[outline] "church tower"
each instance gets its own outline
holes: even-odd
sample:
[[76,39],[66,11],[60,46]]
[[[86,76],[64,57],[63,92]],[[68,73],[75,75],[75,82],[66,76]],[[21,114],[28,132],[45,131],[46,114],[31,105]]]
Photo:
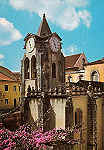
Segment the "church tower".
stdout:
[[28,86],[30,85],[31,88],[34,87],[34,89],[40,89],[43,90],[41,91],[48,90],[51,88],[55,88],[56,86],[64,84],[65,80],[64,69],[64,57],[61,50],[62,49],[61,44],[62,39],[59,37],[57,33],[52,33],[50,28],[48,24],[46,19],[45,14],[44,14],[38,30],[37,34],[34,34],[28,33],[24,39],[25,43],[24,50],[25,48],[26,52],[22,61],[21,67],[22,77],[22,96],[26,96]]

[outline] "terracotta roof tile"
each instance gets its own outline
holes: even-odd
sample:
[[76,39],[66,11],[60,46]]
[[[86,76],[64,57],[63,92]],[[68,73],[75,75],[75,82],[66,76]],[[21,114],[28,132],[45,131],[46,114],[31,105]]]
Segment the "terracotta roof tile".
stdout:
[[2,74],[9,78],[10,79],[14,81],[15,80],[16,82],[17,79],[13,72],[12,72],[8,69],[2,66],[0,66],[0,74]]
[[79,58],[81,54],[75,54],[77,55],[66,56],[65,59],[65,68],[73,68]]
[[13,81],[15,81],[2,73],[0,73],[0,80]]
[[104,63],[104,59],[100,59],[102,60],[99,60],[85,64],[85,66],[90,65],[100,64]]
[[17,79],[17,80],[21,80],[21,76],[20,72],[13,72]]

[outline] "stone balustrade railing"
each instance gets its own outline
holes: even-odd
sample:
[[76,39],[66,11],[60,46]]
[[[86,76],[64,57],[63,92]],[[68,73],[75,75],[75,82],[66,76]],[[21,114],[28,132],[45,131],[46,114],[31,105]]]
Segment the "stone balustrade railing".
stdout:
[[33,88],[35,87],[30,88],[32,87],[28,86],[27,93],[27,97],[29,97],[34,96],[32,97],[36,96],[40,96],[44,97],[44,95],[47,96],[45,95],[52,96],[66,96],[67,95],[67,91],[65,86],[63,86],[65,87],[61,86],[54,88],[50,88],[49,90],[35,89]]
[[69,83],[69,85],[64,85],[64,86],[62,85],[58,86],[55,88],[51,88],[48,90],[36,89],[38,88],[34,89],[34,87],[31,88],[30,86],[28,87],[27,92],[27,97],[34,96],[32,97],[37,96],[43,96],[43,98],[45,94],[46,95],[53,97],[54,96],[67,96],[71,95],[69,96],[78,95],[92,95],[96,97],[96,96],[100,96],[104,95],[104,84],[102,83],[97,82],[99,83],[97,83],[89,81],[81,81],[77,83]]

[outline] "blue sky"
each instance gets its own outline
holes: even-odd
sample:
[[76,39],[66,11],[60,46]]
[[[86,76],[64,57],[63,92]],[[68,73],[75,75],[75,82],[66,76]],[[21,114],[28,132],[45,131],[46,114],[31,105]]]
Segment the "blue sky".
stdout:
[[104,0],[96,1],[98,0],[41,0],[0,0],[0,65],[2,65],[8,68],[13,71],[20,71],[21,61],[23,57],[25,50],[23,49],[24,45],[24,37],[25,37],[27,33],[36,33],[40,24],[43,13],[45,13],[50,27],[52,32],[57,32],[57,33],[62,39],[63,44],[62,46],[64,55],[70,55],[79,53],[84,52],[89,62],[94,61],[103,57],[104,57],[104,21],[103,17],[104,11]]

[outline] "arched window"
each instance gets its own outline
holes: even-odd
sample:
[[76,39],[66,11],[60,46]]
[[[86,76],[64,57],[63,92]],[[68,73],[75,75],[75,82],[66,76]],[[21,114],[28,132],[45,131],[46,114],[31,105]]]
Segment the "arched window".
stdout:
[[62,65],[61,61],[58,61],[58,71],[59,81],[63,82],[62,81]]
[[56,78],[56,64],[54,62],[52,65],[52,78]]
[[79,75],[79,80],[84,80],[84,76],[83,75]]
[[99,73],[97,71],[93,71],[91,75],[91,81],[99,81]]
[[27,57],[24,62],[24,77],[25,79],[29,79],[29,59]]
[[77,110],[76,108],[75,115],[75,125],[82,125],[82,111],[78,108]]
[[36,60],[35,56],[32,56],[31,61],[31,77],[32,79],[36,78]]
[[16,99],[14,99],[14,107],[16,107]]

